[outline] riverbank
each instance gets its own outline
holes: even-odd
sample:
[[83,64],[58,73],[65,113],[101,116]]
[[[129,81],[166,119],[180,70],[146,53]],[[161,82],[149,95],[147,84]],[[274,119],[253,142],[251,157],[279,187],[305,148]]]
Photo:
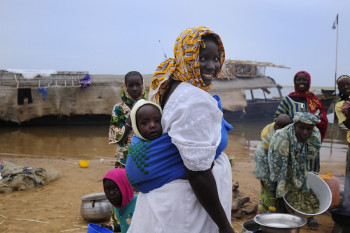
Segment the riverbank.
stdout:
[[[2,155],[0,159],[9,161],[22,166],[41,167],[49,170],[54,169],[61,171],[61,178],[42,187],[27,191],[18,191],[6,194],[0,194],[1,203],[0,208],[0,232],[86,232],[88,223],[80,216],[80,208],[81,202],[80,197],[88,194],[103,192],[102,182],[102,178],[107,171],[113,167],[113,158],[95,159],[90,159],[90,164],[88,168],[79,168],[78,159],[61,157],[62,158],[38,158],[6,156]],[[226,152],[229,156],[234,156],[233,177],[233,182],[238,181],[240,185],[239,190],[242,196],[249,196],[251,201],[246,204],[248,208],[254,207],[257,203],[260,190],[260,184],[254,177],[253,173],[254,163],[252,159],[251,152],[244,144],[242,138],[230,135],[230,142]],[[320,224],[318,231],[308,230],[306,226],[301,229],[300,233],[311,232],[321,232],[326,233],[331,231],[334,224],[329,213],[326,213],[316,217]],[[243,215],[241,219],[233,219],[232,224],[236,233],[241,232],[243,222],[253,218],[254,215]],[[336,164],[329,163],[325,164],[321,164],[321,173],[323,174],[337,169],[339,171],[344,164],[341,162]]]

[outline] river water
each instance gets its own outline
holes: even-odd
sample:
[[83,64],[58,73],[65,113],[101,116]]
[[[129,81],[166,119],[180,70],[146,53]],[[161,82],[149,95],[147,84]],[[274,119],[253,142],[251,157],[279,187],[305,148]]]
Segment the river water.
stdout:
[[[91,159],[106,158],[113,158],[115,151],[115,145],[108,145],[108,121],[106,124],[92,125],[42,126],[10,127],[0,127],[0,158],[9,156],[20,157],[36,157],[59,158]],[[252,161],[256,147],[260,140],[260,133],[264,126],[271,122],[257,121],[255,122],[243,122],[232,124],[235,128],[230,132],[229,139],[229,150],[233,152],[236,160],[243,160]],[[327,133],[321,149],[321,162],[341,164],[345,163],[345,155],[347,150],[346,133],[345,129],[336,124],[329,123]],[[282,94],[286,95],[291,92],[294,88],[282,88]],[[273,92],[267,97],[276,96],[278,94],[276,90],[271,90]],[[254,96],[259,97],[259,93],[263,95],[260,90],[255,90]],[[333,122],[333,114],[328,114],[329,122]],[[246,93],[248,98],[250,93]]]
[[[59,158],[92,159],[98,159],[102,157],[113,159],[115,150],[115,145],[108,145],[108,124],[102,125],[74,126],[48,126],[14,127],[0,127],[0,158],[9,156],[20,157],[36,157]],[[230,132],[229,139],[229,143],[235,146],[229,150],[234,152],[236,159],[251,161],[254,157],[254,152],[260,140],[260,135],[262,128],[270,122],[259,121],[255,122],[239,123],[233,125],[235,129]],[[335,124],[329,123],[327,133],[321,149],[321,162],[332,163],[344,163],[347,148],[346,135],[346,130]]]

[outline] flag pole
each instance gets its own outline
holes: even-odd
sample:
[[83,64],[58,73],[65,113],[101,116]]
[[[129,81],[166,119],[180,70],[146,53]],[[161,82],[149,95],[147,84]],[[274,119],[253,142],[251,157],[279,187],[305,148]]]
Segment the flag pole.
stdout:
[[334,88],[336,94],[336,88],[337,72],[337,62],[338,46],[338,26],[339,28],[338,19],[338,15],[337,13],[336,24],[337,22],[336,29],[336,50],[335,65],[335,79]]

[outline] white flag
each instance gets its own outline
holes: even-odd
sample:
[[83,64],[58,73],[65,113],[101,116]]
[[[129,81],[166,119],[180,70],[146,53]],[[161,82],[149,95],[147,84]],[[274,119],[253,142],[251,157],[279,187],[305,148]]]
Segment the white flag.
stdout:
[[338,25],[338,13],[336,17],[336,18],[333,24],[332,29],[336,29]]

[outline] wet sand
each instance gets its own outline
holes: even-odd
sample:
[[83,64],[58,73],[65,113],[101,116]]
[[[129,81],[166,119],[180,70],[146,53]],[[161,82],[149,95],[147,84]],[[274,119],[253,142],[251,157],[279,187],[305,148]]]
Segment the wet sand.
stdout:
[[[102,183],[102,178],[107,171],[113,167],[113,161],[114,147],[104,143],[106,139],[104,135],[107,130],[81,129],[78,134],[69,131],[64,137],[56,138],[58,133],[62,134],[63,128],[48,131],[47,139],[43,140],[42,130],[32,129],[25,130],[20,133],[16,130],[11,129],[5,135],[0,133],[1,139],[0,159],[5,160],[24,166],[41,167],[47,169],[57,169],[63,174],[61,178],[42,187],[27,191],[18,191],[6,194],[0,194],[0,232],[86,232],[88,223],[80,215],[81,196],[93,193],[103,192]],[[250,196],[250,201],[246,207],[252,207],[257,204],[260,191],[260,184],[253,176],[254,160],[254,151],[260,136],[251,136],[249,132],[240,130],[240,126],[236,126],[236,130],[230,135],[228,147],[225,152],[230,156],[234,156],[233,175],[233,182],[238,181],[240,185],[239,190],[242,196]],[[339,175],[344,175],[344,167],[345,157],[344,148],[346,149],[344,142],[338,142],[336,137],[328,137],[325,141],[321,150],[321,173],[335,172]],[[300,232],[331,232],[334,224],[330,214],[326,213],[316,217],[320,224],[319,230],[308,230],[305,225]],[[247,215],[240,219],[233,219],[232,224],[236,232],[242,232],[242,223],[247,220],[252,219],[255,215]],[[88,168],[79,168],[78,159],[90,159],[90,164]],[[33,139],[40,144],[33,147]],[[342,137],[343,132],[339,131],[337,136]],[[13,137],[19,137],[17,141],[13,142]],[[259,131],[263,125],[254,130]],[[31,140],[26,139],[28,136]],[[3,147],[6,143],[7,147]]]

